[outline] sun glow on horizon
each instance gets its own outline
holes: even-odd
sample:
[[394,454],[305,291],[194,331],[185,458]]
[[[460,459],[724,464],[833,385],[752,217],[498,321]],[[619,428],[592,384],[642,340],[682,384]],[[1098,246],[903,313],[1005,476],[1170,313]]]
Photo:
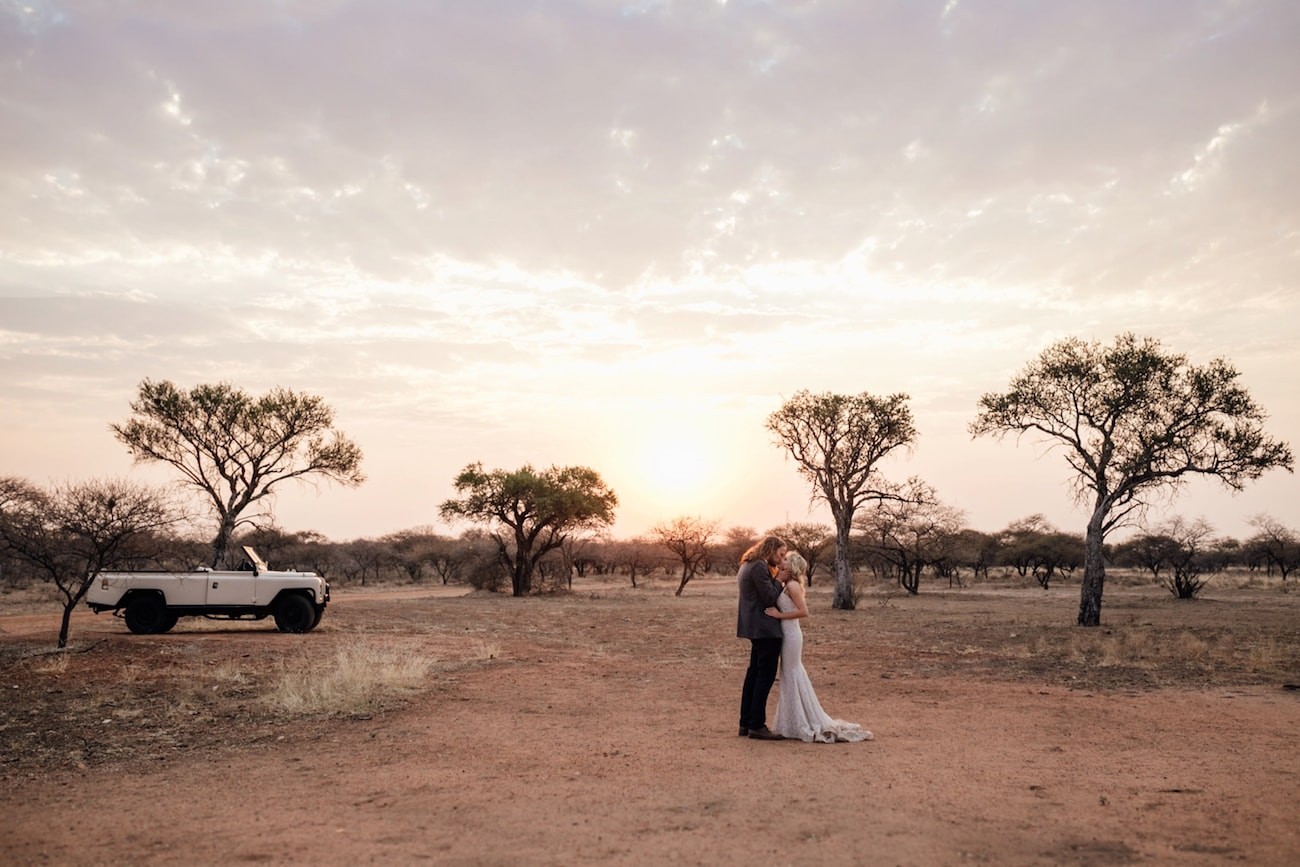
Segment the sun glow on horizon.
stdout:
[[735,468],[727,459],[720,445],[709,437],[689,430],[664,430],[648,436],[634,449],[627,469],[637,489],[636,497],[642,507],[664,518],[688,514],[706,514],[717,508],[718,491],[726,487],[726,481]]

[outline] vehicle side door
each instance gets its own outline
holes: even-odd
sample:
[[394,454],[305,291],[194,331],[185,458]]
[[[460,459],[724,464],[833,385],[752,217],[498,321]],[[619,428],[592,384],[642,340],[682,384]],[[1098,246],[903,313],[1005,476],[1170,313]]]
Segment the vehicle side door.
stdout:
[[256,593],[257,575],[252,571],[213,571],[208,574],[206,602],[208,606],[245,606],[257,604]]

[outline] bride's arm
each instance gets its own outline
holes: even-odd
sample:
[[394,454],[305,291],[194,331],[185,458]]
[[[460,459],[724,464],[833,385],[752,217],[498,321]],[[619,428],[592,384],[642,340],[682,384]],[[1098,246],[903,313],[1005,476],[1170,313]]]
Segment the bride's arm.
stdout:
[[809,616],[804,589],[798,582],[792,580],[786,584],[785,591],[796,607],[794,611],[783,612],[775,607],[771,607],[765,610],[766,614],[776,619],[793,619],[804,618]]
[[809,612],[806,599],[805,588],[797,581],[791,580],[786,586],[786,593],[795,605],[795,610],[787,613],[784,616],[789,619],[805,618],[809,616]]

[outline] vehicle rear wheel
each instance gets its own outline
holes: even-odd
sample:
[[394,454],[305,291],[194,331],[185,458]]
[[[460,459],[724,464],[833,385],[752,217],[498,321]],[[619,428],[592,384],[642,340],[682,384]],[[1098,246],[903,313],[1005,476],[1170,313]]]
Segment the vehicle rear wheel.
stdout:
[[310,601],[300,594],[289,594],[281,597],[275,607],[274,614],[275,622],[279,631],[289,633],[304,633],[310,631],[315,625],[316,620],[315,607]]
[[128,628],[133,634],[155,634],[164,632],[175,624],[175,616],[168,612],[165,602],[160,596],[151,593],[134,596],[128,603],[125,610],[125,621]]

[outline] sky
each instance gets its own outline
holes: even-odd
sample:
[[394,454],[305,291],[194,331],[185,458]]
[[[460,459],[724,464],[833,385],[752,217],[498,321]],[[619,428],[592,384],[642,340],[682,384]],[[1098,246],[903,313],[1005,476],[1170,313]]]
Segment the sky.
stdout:
[[[980,395],[1001,390],[1046,346],[1068,336],[1107,342],[1126,330],[1155,338],[1199,364],[1226,356],[1269,416],[1268,433],[1300,448],[1300,4],[1290,0],[623,0],[235,0],[207,3],[0,0],[0,472],[47,485],[90,478],[171,479],[160,467],[135,466],[108,426],[124,420],[142,379],[233,383],[255,394],[280,386],[323,396],[336,410],[336,426],[363,448],[366,483],[355,490],[328,484],[283,487],[273,506],[280,526],[346,541],[438,522],[460,468],[589,465],[618,493],[617,537],[687,514],[760,531],[788,521],[830,521],[763,422],[797,391],[908,395],[919,434],[915,447],[881,465],[888,479],[921,476],[975,528],[992,532],[1032,513],[1081,533],[1087,516],[1073,500],[1065,459],[1030,440],[970,438]],[[1222,534],[1245,539],[1259,513],[1300,529],[1300,480],[1275,470],[1240,493],[1198,479],[1147,515],[1205,517]]]

